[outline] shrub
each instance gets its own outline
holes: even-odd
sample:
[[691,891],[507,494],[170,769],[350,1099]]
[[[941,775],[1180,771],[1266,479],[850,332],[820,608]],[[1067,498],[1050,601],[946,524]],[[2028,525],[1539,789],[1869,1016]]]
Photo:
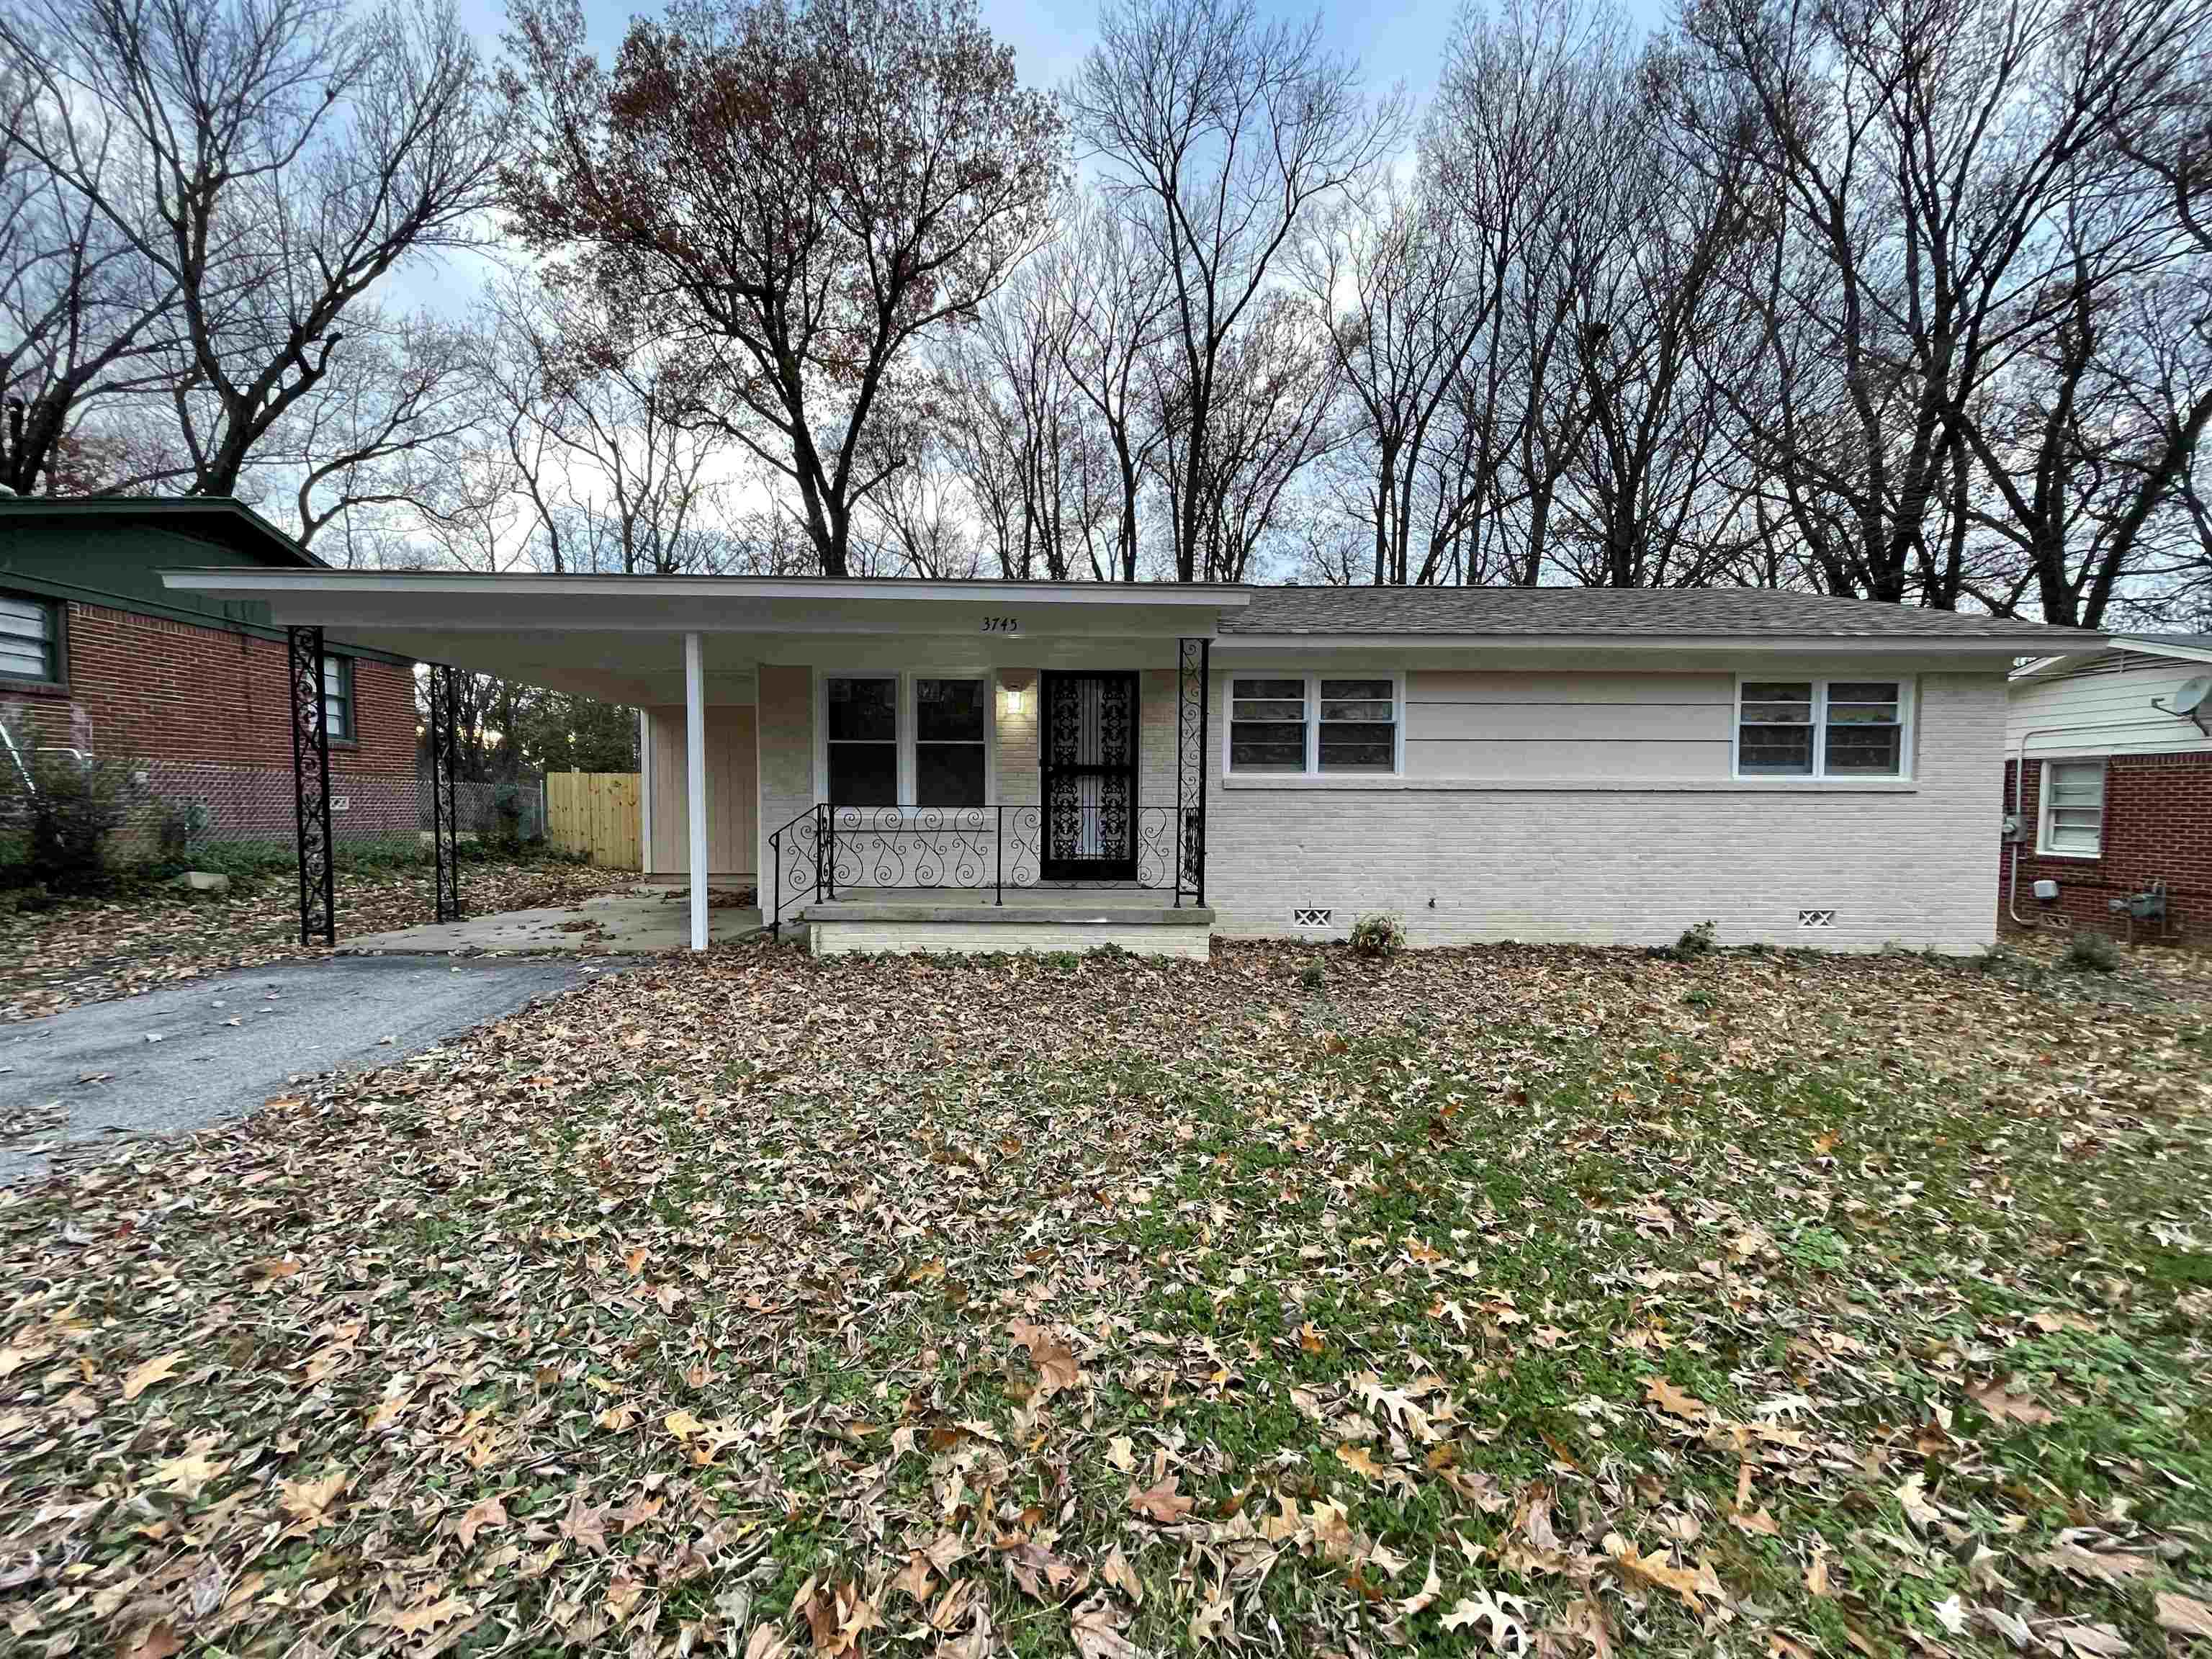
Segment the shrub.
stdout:
[[1384,959],[1395,955],[1405,946],[1406,934],[1403,923],[1393,915],[1373,915],[1358,918],[1351,930],[1350,943],[1356,954],[1372,959]]
[[2087,931],[2073,934],[2063,957],[2064,965],[2075,970],[2109,973],[2121,966],[2122,956],[2119,947],[2112,939],[2100,932]]
[[99,891],[108,883],[107,842],[112,833],[126,821],[143,794],[134,763],[121,757],[81,758],[73,752],[40,749],[31,733],[10,733],[9,753],[0,760],[0,815],[21,825],[22,849],[14,872],[20,884],[41,886],[57,894],[77,895]]
[[1684,931],[1672,948],[1671,953],[1677,961],[1687,961],[1711,952],[1717,948],[1717,923],[1708,919]]
[[1324,983],[1323,969],[1318,962],[1306,963],[1299,974],[1299,982],[1303,988],[1310,990],[1320,990]]

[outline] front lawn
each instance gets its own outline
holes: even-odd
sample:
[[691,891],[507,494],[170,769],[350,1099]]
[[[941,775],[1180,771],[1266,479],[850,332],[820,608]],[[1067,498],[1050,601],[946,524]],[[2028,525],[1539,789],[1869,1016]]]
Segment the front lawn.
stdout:
[[[238,874],[227,894],[195,894],[124,873],[117,892],[106,897],[35,903],[20,890],[0,890],[0,1023],[40,1018],[79,1004],[123,996],[208,974],[323,952],[300,944],[296,866]],[[471,913],[567,904],[635,884],[635,873],[596,869],[554,857],[471,857],[460,872],[464,903]],[[342,866],[336,880],[338,939],[428,923],[435,916],[434,870],[426,858],[401,862],[387,859]]]
[[2212,1630],[2212,1221],[2207,1194],[2212,1001],[2187,968],[2100,978],[1935,962],[1489,949],[1364,964],[1337,951],[1229,946],[1204,965],[1114,958],[815,963],[757,944],[697,960],[658,959],[419,1059],[0,1206],[0,1613],[22,1653],[1313,1653],[1720,1650],[1743,1655],[2177,1652]]

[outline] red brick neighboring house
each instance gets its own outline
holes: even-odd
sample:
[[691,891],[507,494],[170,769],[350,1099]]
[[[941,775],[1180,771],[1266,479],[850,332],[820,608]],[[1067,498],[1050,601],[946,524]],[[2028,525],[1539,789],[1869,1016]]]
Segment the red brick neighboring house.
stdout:
[[[166,592],[157,572],[186,567],[319,568],[322,563],[241,503],[228,500],[0,498],[0,719],[18,744],[138,762],[149,795],[143,828],[203,840],[290,842],[294,835],[290,694],[285,631],[269,624],[265,606]],[[334,829],[342,841],[412,836],[417,830],[416,726],[413,665],[378,652],[331,653],[325,687],[331,739]]]
[[2190,718],[2171,712],[2191,681],[2212,675],[2212,635],[2119,635],[2095,652],[2030,661],[2010,677],[2003,811],[2014,823],[2013,837],[2003,848],[2001,925],[2055,926],[2130,936],[2130,918],[2112,906],[2163,884],[2167,916],[2135,921],[2132,935],[2212,945],[2212,696]]

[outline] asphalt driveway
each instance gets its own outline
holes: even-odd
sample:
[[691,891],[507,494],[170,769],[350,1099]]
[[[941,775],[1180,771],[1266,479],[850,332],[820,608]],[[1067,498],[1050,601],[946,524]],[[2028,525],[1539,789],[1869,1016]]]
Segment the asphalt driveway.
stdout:
[[134,1137],[182,1134],[252,1111],[303,1075],[384,1065],[542,998],[620,969],[569,959],[378,956],[279,963],[195,981],[141,995],[79,1006],[41,1020],[0,1028],[0,1187],[41,1178],[59,1152]]

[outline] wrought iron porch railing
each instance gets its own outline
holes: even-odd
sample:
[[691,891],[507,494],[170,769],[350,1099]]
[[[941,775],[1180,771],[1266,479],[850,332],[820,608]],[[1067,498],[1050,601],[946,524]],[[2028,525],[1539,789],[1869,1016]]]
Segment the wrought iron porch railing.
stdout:
[[999,905],[1008,890],[1031,888],[1149,890],[1172,892],[1176,905],[1202,899],[1204,814],[1200,808],[1014,805],[948,807],[913,805],[857,806],[819,804],[796,816],[769,836],[773,888],[769,924],[780,933],[781,917],[794,905],[835,899],[842,888],[988,891]]

